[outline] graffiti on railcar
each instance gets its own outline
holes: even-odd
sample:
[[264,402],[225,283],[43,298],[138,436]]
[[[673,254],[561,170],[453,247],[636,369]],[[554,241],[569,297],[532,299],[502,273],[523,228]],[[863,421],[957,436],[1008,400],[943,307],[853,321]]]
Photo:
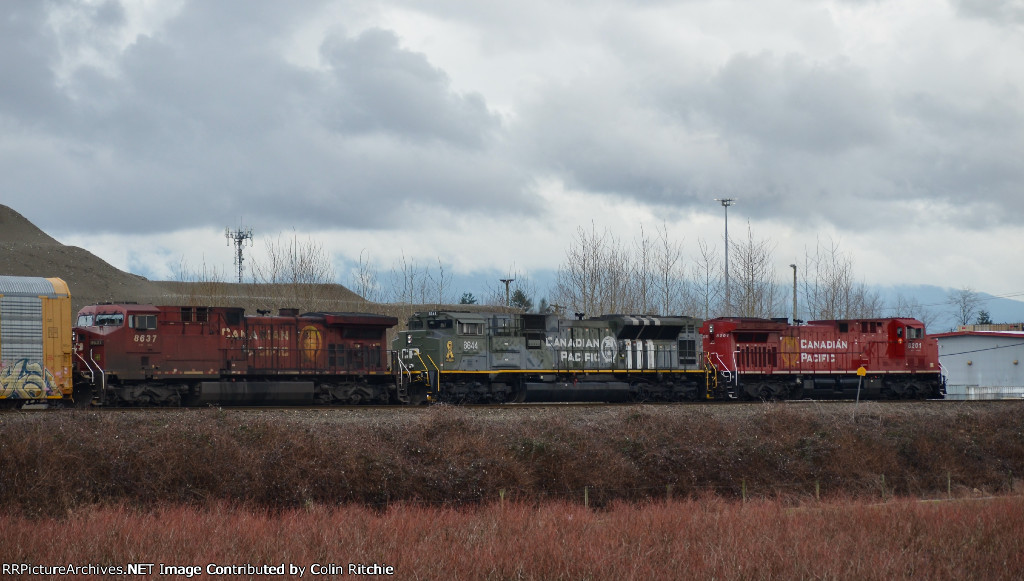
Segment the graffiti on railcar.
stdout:
[[0,369],[0,399],[34,399],[48,397],[58,393],[52,373],[38,362],[27,359],[22,359]]

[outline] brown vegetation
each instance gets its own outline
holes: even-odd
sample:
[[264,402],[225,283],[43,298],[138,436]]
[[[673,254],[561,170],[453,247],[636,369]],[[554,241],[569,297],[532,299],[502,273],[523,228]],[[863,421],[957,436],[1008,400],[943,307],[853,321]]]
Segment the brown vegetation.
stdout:
[[153,573],[160,575],[160,565],[197,566],[207,578],[210,566],[282,566],[292,579],[300,566],[306,577],[323,578],[322,570],[336,564],[347,575],[349,564],[390,566],[399,579],[862,579],[1017,579],[1024,568],[1024,502],[1018,497],[927,504],[904,500],[875,504],[860,501],[812,503],[791,509],[777,501],[738,502],[712,497],[637,505],[617,503],[597,512],[568,502],[491,504],[471,509],[394,505],[382,511],[349,505],[340,507],[317,506],[274,513],[215,504],[205,508],[165,506],[147,512],[120,506],[85,508],[63,518],[36,519],[0,514],[0,528],[8,539],[37,539],[45,542],[12,542],[5,545],[4,562],[56,566],[89,564],[122,567],[130,563],[154,563]]
[[840,495],[878,499],[896,495],[943,497],[1014,490],[1024,469],[1024,403],[915,405],[874,403],[861,406],[854,421],[850,404],[621,407],[570,406],[467,409],[442,406],[407,410],[254,411],[209,409],[142,412],[103,412],[9,413],[0,415],[0,507],[2,511],[61,514],[82,505],[121,503],[143,507],[174,503],[208,505],[223,502],[249,507],[278,509],[316,504],[356,503],[379,507],[398,502],[433,505],[489,503],[501,497],[511,501],[568,500],[602,507],[614,501],[690,497],[709,493],[729,498],[763,497],[796,499]]

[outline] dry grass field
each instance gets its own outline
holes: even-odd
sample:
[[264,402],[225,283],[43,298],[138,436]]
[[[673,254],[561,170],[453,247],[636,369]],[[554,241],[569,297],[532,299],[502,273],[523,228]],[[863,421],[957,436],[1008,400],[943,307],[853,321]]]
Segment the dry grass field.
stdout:
[[926,498],[1016,492],[1024,469],[1024,403],[961,403],[932,404],[863,403],[853,418],[853,404],[790,404],[631,406],[527,406],[496,408],[427,407],[412,409],[77,411],[0,414],[0,510],[39,514],[60,514],[83,505],[110,503],[144,507],[173,503],[197,505],[224,502],[257,508],[280,509],[319,504],[355,503],[378,508],[397,502],[449,505],[489,503],[502,497],[511,501],[566,500],[600,507],[616,500],[638,501],[709,494],[730,498],[817,498],[837,495],[878,500],[894,495]]
[[[37,519],[0,514],[0,528],[8,538],[37,539],[36,543],[5,544],[3,562],[58,565],[89,564],[122,568],[131,563],[152,563],[155,574],[161,566],[198,567],[205,579],[226,567],[276,567],[292,578],[301,566],[305,577],[327,578],[321,573],[337,565],[347,576],[349,564],[391,566],[397,579],[649,580],[654,579],[1018,579],[1024,570],[1024,500],[1018,497],[936,503],[894,499],[880,504],[862,500],[807,503],[792,507],[778,501],[739,502],[711,496],[686,500],[632,504],[616,502],[599,511],[568,502],[490,504],[462,509],[395,504],[381,510],[351,505],[269,511],[232,508],[219,503],[201,508],[177,505],[140,510],[118,506],[83,508],[65,517]],[[243,573],[239,578],[266,578]]]
[[10,541],[0,549],[2,563],[64,564],[267,565],[310,565],[387,564],[402,579],[666,579],[670,578],[813,579],[1012,579],[1024,572],[1024,504],[1019,477],[1024,471],[1024,403],[970,403],[940,404],[868,403],[855,410],[851,404],[605,406],[429,407],[410,409],[86,411],[0,413],[0,529]]

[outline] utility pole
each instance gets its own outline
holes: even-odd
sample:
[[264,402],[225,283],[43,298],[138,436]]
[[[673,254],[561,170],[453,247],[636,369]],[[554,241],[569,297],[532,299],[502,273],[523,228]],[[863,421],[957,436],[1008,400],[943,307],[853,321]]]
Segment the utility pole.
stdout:
[[238,282],[242,283],[243,279],[244,261],[243,248],[247,240],[252,247],[253,232],[251,228],[235,230],[231,230],[230,228],[226,228],[225,232],[225,236],[228,241],[228,245],[234,244],[236,248],[236,253],[234,263],[238,270]]
[[725,215],[725,295],[725,316],[731,316],[732,312],[731,294],[730,290],[729,271],[729,250],[728,227],[728,207],[734,204],[736,200],[732,198],[714,199],[720,202],[724,209]]
[[504,279],[498,279],[505,284],[506,294],[506,307],[510,307],[510,283],[516,279],[510,278]]

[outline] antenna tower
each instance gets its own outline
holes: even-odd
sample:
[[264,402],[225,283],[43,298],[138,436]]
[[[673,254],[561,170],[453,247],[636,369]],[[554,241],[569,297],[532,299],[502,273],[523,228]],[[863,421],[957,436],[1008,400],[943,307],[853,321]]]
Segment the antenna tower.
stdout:
[[238,282],[242,283],[243,279],[244,263],[243,249],[247,240],[252,247],[253,233],[252,228],[240,228],[237,230],[232,230],[226,227],[225,234],[229,246],[233,242],[236,249],[236,253],[234,263],[238,270]]

